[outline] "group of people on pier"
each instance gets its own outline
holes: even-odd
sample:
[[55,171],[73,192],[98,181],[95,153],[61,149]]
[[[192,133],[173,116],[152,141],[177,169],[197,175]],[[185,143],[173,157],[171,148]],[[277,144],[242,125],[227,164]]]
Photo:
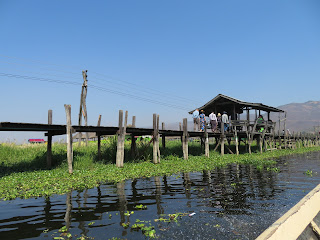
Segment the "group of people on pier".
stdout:
[[[221,128],[221,122],[223,123],[224,131],[228,131],[229,127],[229,118],[226,111],[224,111],[222,115],[219,112],[217,115],[212,111],[209,115],[209,119],[211,127],[212,132],[214,132],[221,131],[220,126]],[[207,120],[203,109],[199,113],[199,109],[196,109],[192,114],[194,126],[194,131],[201,131],[201,132],[205,131],[206,126],[207,124]]]

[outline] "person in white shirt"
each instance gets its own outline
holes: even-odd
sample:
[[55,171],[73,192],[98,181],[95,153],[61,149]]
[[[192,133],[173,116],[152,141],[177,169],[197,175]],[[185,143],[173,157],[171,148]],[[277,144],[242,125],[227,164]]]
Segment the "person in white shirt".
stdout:
[[226,132],[228,130],[229,126],[229,118],[227,114],[228,113],[224,111],[222,117],[222,121],[224,124],[224,131]]
[[214,112],[211,112],[211,114],[209,116],[211,126],[212,132],[216,132],[215,131],[217,127],[217,118]]

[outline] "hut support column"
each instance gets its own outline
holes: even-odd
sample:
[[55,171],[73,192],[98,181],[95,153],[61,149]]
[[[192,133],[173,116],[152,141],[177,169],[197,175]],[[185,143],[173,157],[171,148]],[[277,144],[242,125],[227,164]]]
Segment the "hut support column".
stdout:
[[187,122],[187,118],[184,118],[183,121],[183,135],[182,140],[183,156],[185,160],[188,160],[188,139]]
[[[47,141],[47,167],[50,168],[51,168],[52,164],[52,136],[51,132],[48,132]],[[48,124],[51,125],[52,123],[52,110],[48,110]]]
[[68,105],[64,104],[65,108],[67,123],[66,129],[67,137],[67,151],[68,167],[69,173],[72,174],[73,172],[73,165],[72,167],[73,159],[73,154],[72,137],[72,133],[71,116],[71,105]]

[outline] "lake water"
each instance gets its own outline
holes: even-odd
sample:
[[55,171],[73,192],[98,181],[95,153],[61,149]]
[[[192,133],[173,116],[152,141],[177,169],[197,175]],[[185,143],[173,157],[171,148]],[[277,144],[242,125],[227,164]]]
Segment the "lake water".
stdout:
[[[0,239],[69,239],[76,239],[82,237],[86,239],[148,239],[141,229],[132,229],[137,220],[146,226],[153,226],[158,239],[254,239],[283,214],[291,208],[320,182],[320,151],[307,154],[285,157],[278,160],[277,168],[281,171],[259,171],[253,167],[241,165],[232,165],[225,168],[202,172],[186,173],[170,176],[162,176],[150,178],[141,178],[116,184],[104,184],[97,188],[80,191],[74,191],[62,196],[56,195],[46,199],[44,198],[7,201],[0,202]],[[179,214],[175,221],[168,214]],[[58,231],[65,226],[69,229],[64,232]],[[312,176],[305,174],[307,170],[312,170]],[[142,204],[142,209],[135,208]]]

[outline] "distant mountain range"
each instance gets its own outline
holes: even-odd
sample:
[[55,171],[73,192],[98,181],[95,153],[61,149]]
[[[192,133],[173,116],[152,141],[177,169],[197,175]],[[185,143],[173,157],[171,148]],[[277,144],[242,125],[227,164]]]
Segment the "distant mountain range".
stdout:
[[[302,131],[310,132],[314,131],[316,126],[316,131],[320,132],[320,101],[310,101],[303,103],[292,103],[276,107],[283,110],[287,112],[286,128],[293,132],[293,131],[298,132],[304,132]],[[271,119],[274,121],[278,121],[278,113],[274,114],[271,114]]]

